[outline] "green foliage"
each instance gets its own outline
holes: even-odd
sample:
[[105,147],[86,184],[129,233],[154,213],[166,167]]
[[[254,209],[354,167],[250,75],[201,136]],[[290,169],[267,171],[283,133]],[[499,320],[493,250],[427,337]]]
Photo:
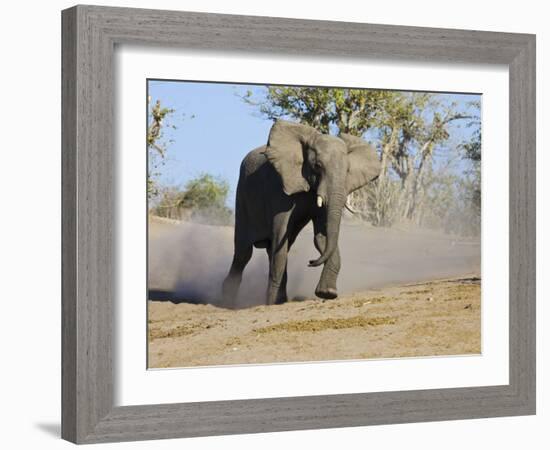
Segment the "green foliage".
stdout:
[[[462,144],[462,147],[465,152],[465,156],[469,159],[476,162],[481,162],[481,118],[478,116],[474,116],[467,126],[474,129],[474,131],[471,140]],[[472,102],[472,106],[479,110],[481,106],[479,102]]]
[[220,225],[227,225],[232,223],[232,210],[226,206],[226,202],[229,191],[229,184],[227,181],[209,174],[202,174],[196,178],[189,181],[182,190],[175,188],[168,188],[163,190],[159,202],[153,209],[153,214],[180,220],[191,220],[196,222]]
[[357,89],[322,88],[304,87],[268,87],[266,99],[253,99],[251,90],[242,98],[247,103],[258,108],[262,115],[270,119],[281,118],[289,118],[314,127],[325,133],[331,132],[331,127],[336,127],[338,131],[360,136],[374,123],[378,114],[385,104],[395,93],[388,91],[381,91]]
[[229,185],[227,181],[213,176],[209,174],[201,174],[200,176],[190,181],[186,184],[185,189],[179,201],[179,206],[184,208],[203,209],[208,207],[221,205],[225,204],[226,198],[229,191]]

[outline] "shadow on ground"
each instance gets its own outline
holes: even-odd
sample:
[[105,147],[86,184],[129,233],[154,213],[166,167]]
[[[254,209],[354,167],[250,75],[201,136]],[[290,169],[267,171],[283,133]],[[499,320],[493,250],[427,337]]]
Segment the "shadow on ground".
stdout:
[[59,423],[38,423],[37,425],[36,423],[36,428],[53,437],[60,438],[61,436],[61,424]]
[[166,301],[175,304],[185,303],[198,304],[202,302],[190,300],[188,298],[184,298],[180,293],[179,295],[176,291],[157,289],[148,289],[148,299],[152,301]]

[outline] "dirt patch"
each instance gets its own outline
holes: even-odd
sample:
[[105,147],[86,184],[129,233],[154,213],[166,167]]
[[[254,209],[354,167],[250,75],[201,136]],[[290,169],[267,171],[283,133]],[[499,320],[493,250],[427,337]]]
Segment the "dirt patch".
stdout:
[[316,332],[331,329],[335,330],[355,327],[364,328],[370,326],[375,326],[385,324],[395,324],[396,319],[389,317],[371,318],[371,319],[361,316],[355,316],[347,318],[331,319],[312,319],[300,321],[291,321],[253,330],[257,333],[268,333],[285,331],[286,332]]
[[481,285],[478,277],[469,276],[460,279],[438,280],[415,284],[381,288],[342,296],[335,300],[324,302],[313,298],[271,306],[259,306],[238,310],[230,310],[209,305],[175,304],[168,301],[148,301],[149,367],[175,367],[357,359],[468,354],[479,354],[481,350],[481,316],[480,299]]
[[171,337],[171,338],[185,336],[193,333],[194,328],[187,327],[183,326],[179,326],[165,330],[157,328],[151,328],[148,335],[150,340],[152,341],[156,339],[159,339]]
[[388,300],[390,300],[385,297],[375,297],[371,298],[367,299],[369,300],[359,299],[355,299],[353,302],[353,306],[356,307],[361,307],[366,305],[380,303]]

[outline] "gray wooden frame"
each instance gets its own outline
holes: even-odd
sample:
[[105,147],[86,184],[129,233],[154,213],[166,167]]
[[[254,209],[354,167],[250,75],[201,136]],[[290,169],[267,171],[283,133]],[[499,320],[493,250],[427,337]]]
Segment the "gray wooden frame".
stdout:
[[[319,21],[87,6],[76,6],[62,12],[62,235],[62,438],[78,443],[85,443],[262,432],[535,414],[535,35]],[[350,57],[360,58],[371,57],[422,61],[503,64],[509,67],[510,105],[510,293],[509,384],[498,386],[280,398],[115,407],[113,403],[113,375],[112,352],[114,297],[114,162],[117,154],[113,142],[113,51],[116,43],[144,44],[205,50],[252,51],[268,54],[318,55],[329,58]]]

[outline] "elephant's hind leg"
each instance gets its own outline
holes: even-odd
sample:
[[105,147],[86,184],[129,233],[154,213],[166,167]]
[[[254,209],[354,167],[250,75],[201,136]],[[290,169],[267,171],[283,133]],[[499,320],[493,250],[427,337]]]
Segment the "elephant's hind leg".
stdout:
[[236,302],[238,291],[242,278],[242,274],[245,267],[252,257],[253,247],[250,243],[246,245],[239,245],[235,247],[235,251],[232,263],[228,274],[223,282],[222,291],[224,306],[234,307],[236,306]]
[[[271,243],[266,249],[267,251],[270,267],[270,273],[267,292],[267,304],[282,304],[287,302],[287,265],[285,261],[284,270],[281,275],[277,273],[277,269],[274,267],[272,255]],[[277,285],[279,278],[280,278],[279,284]]]
[[287,230],[289,214],[281,214],[275,218],[273,229],[273,237],[268,248],[269,264],[269,274],[266,303],[269,305],[286,302],[287,298],[286,292],[288,244],[288,237]]

